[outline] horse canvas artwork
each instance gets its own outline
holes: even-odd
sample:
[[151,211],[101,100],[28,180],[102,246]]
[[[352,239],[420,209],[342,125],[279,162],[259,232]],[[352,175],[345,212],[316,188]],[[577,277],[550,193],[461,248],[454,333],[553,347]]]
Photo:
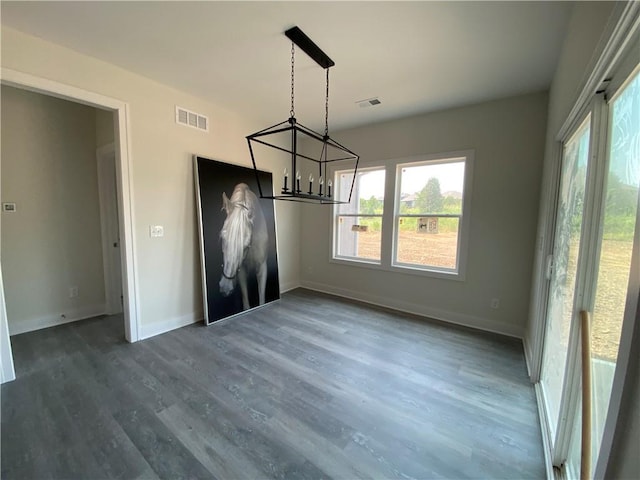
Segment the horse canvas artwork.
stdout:
[[[273,200],[259,198],[255,170],[248,168],[224,163],[196,156],[194,160],[198,217],[200,229],[200,236],[204,317],[207,324],[256,308],[279,298],[279,286]],[[261,183],[265,182],[272,189],[271,173],[258,171]]]
[[257,197],[244,182],[236,185],[230,199],[224,191],[222,195],[223,208],[227,215],[220,234],[224,262],[219,286],[222,295],[229,296],[236,286],[236,280],[240,288],[244,311],[250,308],[247,285],[247,271],[254,270],[258,288],[259,305],[263,305],[265,301],[265,295],[267,275],[267,251],[268,237],[265,218]]

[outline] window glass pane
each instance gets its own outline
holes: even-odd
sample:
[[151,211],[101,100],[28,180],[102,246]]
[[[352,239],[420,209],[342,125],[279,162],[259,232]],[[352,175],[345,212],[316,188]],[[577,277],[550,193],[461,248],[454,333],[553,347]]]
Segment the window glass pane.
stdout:
[[401,183],[399,213],[404,214],[439,213],[446,213],[461,214],[464,184],[465,162],[461,160],[452,162],[402,167],[400,171]]
[[465,158],[456,158],[406,165],[400,165],[398,169],[400,190],[396,216],[395,234],[396,248],[394,263],[399,266],[408,265],[427,268],[458,270],[458,250],[460,238],[459,232],[463,208],[463,199],[465,168]]
[[[640,128],[640,75],[636,77],[611,104],[609,119],[610,123],[609,166],[607,182],[605,188],[602,239],[596,286],[595,302],[591,326],[592,421],[591,446],[592,472],[595,471],[605,426],[617,360],[631,265],[634,232],[637,221],[637,208],[640,185]],[[578,405],[573,423],[568,457],[565,463],[567,478],[579,478],[581,457],[581,398],[578,398]]]
[[[382,214],[384,203],[385,173],[384,169],[378,169],[374,170],[364,170],[358,171],[356,181],[354,185],[350,204],[338,204],[338,214],[355,214],[359,213],[368,214]],[[348,198],[348,192],[351,187],[353,176],[353,172],[336,172],[336,183],[342,198]]]
[[459,230],[459,218],[451,218],[433,216],[429,217],[399,217],[397,226],[397,263],[452,269],[457,269],[457,253]]
[[[598,269],[596,295],[591,327],[593,399],[592,440],[595,453],[599,451],[611,394],[613,379],[616,366],[631,266],[634,232],[636,228],[638,199],[640,183],[640,74],[634,79],[612,103],[610,120],[609,172],[606,186],[601,249]],[[594,454],[591,459],[595,463],[598,454]]]
[[[334,241],[334,253],[335,257],[360,259],[379,262],[381,257],[381,236],[382,216],[384,205],[385,169],[366,169],[358,171],[353,187],[350,204],[337,204],[336,209]],[[353,179],[353,172],[342,172],[338,171],[335,175],[335,184],[341,194],[341,198],[347,198]]]
[[547,308],[547,328],[544,347],[541,382],[545,398],[545,403],[552,433],[554,439],[560,420],[560,407],[564,382],[570,330],[574,313],[574,296],[576,284],[577,268],[584,209],[584,196],[586,185],[586,173],[589,156],[590,124],[589,116],[574,135],[564,146],[562,162],[553,254],[553,267],[549,289],[549,296]]
[[381,216],[369,217],[341,216],[337,216],[336,234],[335,239],[335,251],[337,256],[342,257],[349,257],[380,261],[381,243],[381,226],[382,220]]

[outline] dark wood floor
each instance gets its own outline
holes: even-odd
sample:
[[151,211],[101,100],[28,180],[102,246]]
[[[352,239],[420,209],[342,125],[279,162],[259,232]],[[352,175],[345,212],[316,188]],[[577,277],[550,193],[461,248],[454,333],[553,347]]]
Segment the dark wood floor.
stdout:
[[298,289],[283,296],[283,300],[211,328],[195,324],[133,345],[124,342],[121,317],[99,318],[12,337],[18,380],[2,386],[1,470],[3,479],[195,478],[246,479],[277,478],[406,478],[545,478],[544,462],[533,389],[527,378],[520,341],[439,324]]

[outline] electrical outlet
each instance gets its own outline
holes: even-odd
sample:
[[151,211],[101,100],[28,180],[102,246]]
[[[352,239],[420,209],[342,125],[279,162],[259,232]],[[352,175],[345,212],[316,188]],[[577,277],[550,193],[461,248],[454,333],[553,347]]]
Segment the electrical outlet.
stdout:
[[73,287],[69,287],[69,298],[73,298],[78,297],[79,292],[78,291],[78,287],[76,286],[71,286]]
[[498,298],[492,298],[491,301],[490,305],[492,309],[499,309],[500,303],[500,299]]
[[149,231],[150,237],[163,237],[164,235],[164,231],[163,226],[159,225],[150,225],[149,227]]

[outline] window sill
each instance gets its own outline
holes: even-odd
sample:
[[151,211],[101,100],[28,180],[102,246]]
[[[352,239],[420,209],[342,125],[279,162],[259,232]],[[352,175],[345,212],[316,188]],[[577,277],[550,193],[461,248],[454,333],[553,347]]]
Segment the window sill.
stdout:
[[360,268],[364,268],[387,272],[397,273],[416,276],[449,280],[464,282],[466,277],[463,272],[448,271],[442,270],[431,270],[418,267],[393,265],[383,265],[379,262],[347,258],[334,257],[329,260],[330,263]]

